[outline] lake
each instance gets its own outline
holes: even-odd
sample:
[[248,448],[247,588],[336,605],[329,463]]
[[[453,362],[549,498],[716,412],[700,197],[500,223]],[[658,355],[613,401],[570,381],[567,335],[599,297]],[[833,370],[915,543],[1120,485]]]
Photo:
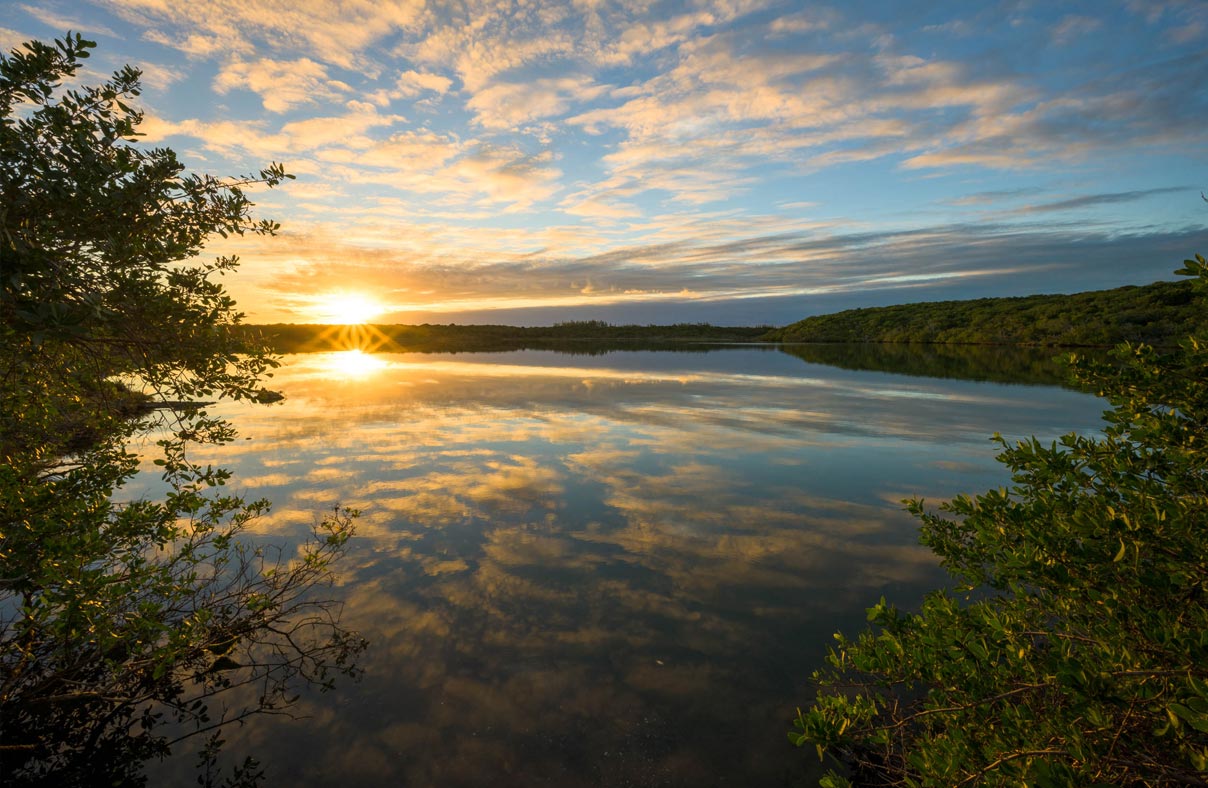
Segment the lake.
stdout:
[[[227,734],[229,752],[261,759],[270,785],[327,786],[749,786],[811,784],[818,757],[788,744],[786,733],[836,630],[856,633],[879,596],[908,608],[946,579],[931,553],[917,544],[915,521],[901,510],[903,497],[942,498],[1008,484],[989,435],[1054,437],[1099,429],[1100,400],[1059,387],[916,376],[815,364],[808,353],[736,346],[708,352],[405,354],[315,353],[289,356],[273,382],[288,398],[273,406],[222,405],[245,439],[209,453],[234,473],[233,488],[273,501],[273,513],[254,524],[255,537],[278,543],[302,540],[323,510],[338,502],[364,511],[334,594],[345,602],[345,621],[371,640],[362,681],[303,697],[295,710],[308,719],[260,718]],[[128,493],[156,490],[147,479]]]

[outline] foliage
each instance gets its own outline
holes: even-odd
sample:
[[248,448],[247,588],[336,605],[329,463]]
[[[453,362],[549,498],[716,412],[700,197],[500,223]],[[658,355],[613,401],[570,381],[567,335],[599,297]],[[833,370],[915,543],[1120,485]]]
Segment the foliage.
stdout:
[[[1208,416],[1208,342],[1193,338],[1165,354],[1145,345],[1124,345],[1109,362],[1073,358],[1076,374],[1111,402],[1102,436],[1070,434],[1047,446],[1034,439],[1003,446],[999,459],[1012,470],[1014,486],[973,497],[960,496],[931,513],[916,499],[908,507],[922,522],[922,537],[961,584],[959,593],[936,591],[911,615],[882,602],[868,611],[875,628],[853,639],[838,635],[813,706],[798,715],[791,740],[840,757],[860,784],[936,786],[973,785],[1201,785],[1208,781]],[[1180,271],[1208,287],[1208,267],[1199,256]],[[823,784],[846,785],[846,779],[832,773]]]
[[1190,282],[1178,281],[1072,294],[946,301],[849,310],[833,314],[811,317],[768,333],[764,339],[787,342],[883,342],[997,344],[1056,346],[1112,346],[1126,341],[1173,347],[1183,337],[1208,329],[1208,320],[1196,304]]
[[[205,731],[214,734],[206,753],[215,754],[219,726],[255,712],[282,710],[302,682],[329,686],[335,672],[350,672],[364,641],[338,626],[338,607],[310,593],[328,580],[350,534],[355,512],[337,509],[317,527],[315,538],[292,554],[254,546],[241,535],[267,505],[222,493],[228,473],[191,460],[191,445],[232,440],[234,428],[187,401],[212,397],[269,399],[262,382],[276,362],[236,329],[242,317],[216,277],[236,268],[236,259],[191,263],[211,234],[274,233],[276,224],[251,219],[247,188],[289,178],[277,164],[249,177],[225,180],[187,173],[171,151],[134,145],[141,114],[126,103],[139,94],[139,72],[127,66],[100,87],[65,89],[95,44],[70,34],[52,45],[32,41],[0,60],[0,457],[0,768],[4,784],[143,784],[142,760],[166,754],[181,737]],[[138,471],[139,459],[124,448],[135,431],[155,428],[160,436],[165,499],[119,502],[123,485]],[[249,764],[230,780],[253,783],[259,772]]]

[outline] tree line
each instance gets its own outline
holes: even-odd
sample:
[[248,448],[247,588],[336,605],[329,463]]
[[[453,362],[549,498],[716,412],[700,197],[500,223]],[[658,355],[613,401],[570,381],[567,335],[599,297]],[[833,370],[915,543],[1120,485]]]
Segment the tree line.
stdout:
[[434,324],[407,325],[395,324],[359,325],[275,324],[246,326],[242,329],[248,337],[264,343],[278,353],[355,349],[400,352],[462,352],[522,349],[556,349],[568,352],[599,352],[603,349],[682,349],[691,344],[755,342],[770,329],[766,326],[754,327],[715,326],[705,323],[682,323],[666,325],[619,325],[594,320],[562,322],[551,326],[533,326]]

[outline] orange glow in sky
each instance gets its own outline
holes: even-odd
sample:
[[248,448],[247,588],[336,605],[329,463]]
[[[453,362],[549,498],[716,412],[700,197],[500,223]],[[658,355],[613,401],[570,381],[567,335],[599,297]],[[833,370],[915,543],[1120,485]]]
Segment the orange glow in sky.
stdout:
[[352,325],[365,323],[382,314],[385,310],[381,304],[364,295],[356,293],[337,293],[319,297],[315,309],[315,315],[318,322],[326,323]]

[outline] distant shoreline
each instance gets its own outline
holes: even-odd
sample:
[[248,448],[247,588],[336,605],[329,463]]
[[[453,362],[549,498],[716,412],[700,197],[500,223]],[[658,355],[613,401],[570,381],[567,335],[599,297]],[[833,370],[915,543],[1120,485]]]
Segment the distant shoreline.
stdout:
[[301,352],[357,349],[370,352],[461,352],[543,348],[587,352],[640,345],[648,349],[688,349],[694,346],[729,344],[751,344],[768,341],[763,338],[773,327],[718,327],[705,324],[637,325],[615,326],[597,320],[544,327],[526,327],[495,325],[386,325],[376,324],[354,325],[293,324],[246,325],[241,328],[277,352]]
[[430,324],[278,324],[244,325],[239,328],[277,353],[357,349],[372,352],[480,352],[522,349],[549,349],[582,354],[624,349],[703,350],[705,345],[788,343],[845,344],[977,345],[999,347],[1110,347],[1125,341],[1172,347],[1181,338],[1208,328],[1208,317],[1189,281],[1162,282],[1068,295],[1045,295],[918,303],[858,309],[810,317],[779,329],[769,326],[716,326],[705,323],[681,323],[666,325],[616,325],[597,320],[564,322],[549,326]]

